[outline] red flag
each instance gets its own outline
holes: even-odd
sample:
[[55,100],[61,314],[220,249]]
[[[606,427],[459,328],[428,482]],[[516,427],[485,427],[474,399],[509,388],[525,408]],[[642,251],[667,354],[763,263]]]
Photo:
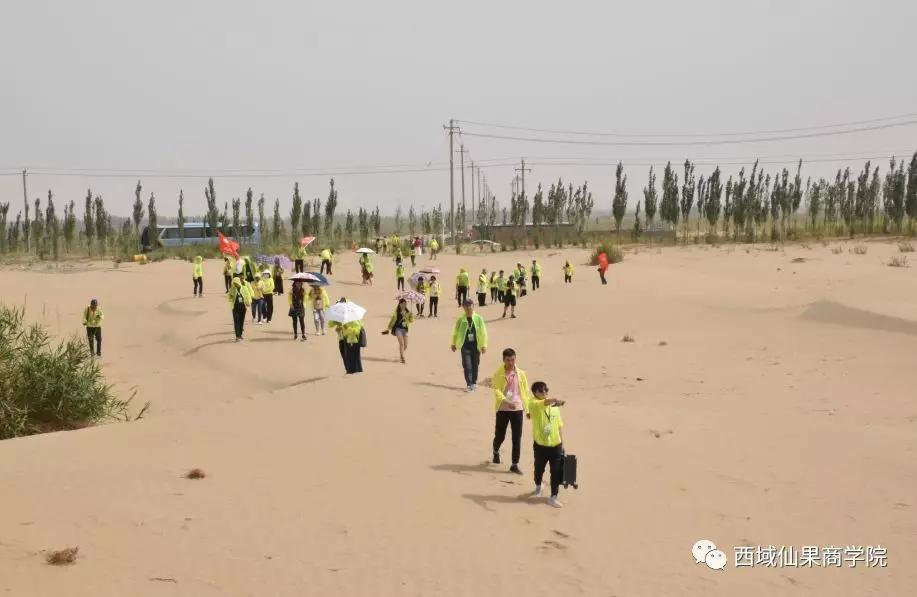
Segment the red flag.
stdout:
[[302,247],[306,247],[312,243],[315,239],[315,237],[313,236],[305,236],[301,238],[300,242],[300,246]]
[[222,233],[218,233],[219,237],[218,242],[218,248],[222,254],[228,254],[238,258],[239,256],[239,250],[240,246],[239,243],[225,237]]

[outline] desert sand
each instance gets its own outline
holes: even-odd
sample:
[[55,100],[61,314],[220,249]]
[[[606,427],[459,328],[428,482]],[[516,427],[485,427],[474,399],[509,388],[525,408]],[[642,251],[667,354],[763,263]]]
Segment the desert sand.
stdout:
[[[361,286],[354,254],[336,262],[332,300],[344,295],[369,309],[363,375],[345,377],[333,334],[294,344],[283,298],[271,326],[246,326],[247,342],[235,344],[218,261],[205,262],[205,298],[191,298],[191,264],[175,261],[113,269],[108,261],[71,275],[6,268],[0,274],[3,301],[28,305],[29,316],[61,334],[82,333],[78,311],[94,295],[105,309],[104,370],[121,396],[136,388],[134,410],[151,401],[143,420],[0,442],[0,594],[17,596],[412,595],[639,596],[912,595],[917,587],[917,369],[917,270],[886,267],[897,246],[876,241],[865,256],[824,246],[640,248],[609,269],[609,286],[602,287],[583,250],[567,249],[440,257],[445,292],[438,319],[413,324],[406,366],[398,362],[396,340],[380,334],[394,306],[394,263],[379,255],[374,288]],[[543,287],[520,301],[517,320],[501,320],[497,305],[480,309],[489,325],[490,347],[480,369],[488,376],[498,367],[501,348],[514,347],[531,380],[547,380],[554,396],[564,398],[566,449],[580,459],[580,489],[561,490],[562,510],[524,498],[532,489],[531,428],[525,425],[521,478],[489,462],[494,416],[489,388],[465,394],[459,356],[449,351],[450,329],[459,311],[447,292],[460,265],[472,272],[530,262],[535,254],[544,266]],[[734,546],[884,546],[887,568],[734,568]],[[727,569],[717,572],[693,561],[691,545],[708,538],[728,554]],[[56,568],[44,563],[45,550],[80,546],[76,564]],[[564,286],[560,267],[566,257],[576,264],[574,284]],[[207,473],[201,481],[182,478],[195,466]]]

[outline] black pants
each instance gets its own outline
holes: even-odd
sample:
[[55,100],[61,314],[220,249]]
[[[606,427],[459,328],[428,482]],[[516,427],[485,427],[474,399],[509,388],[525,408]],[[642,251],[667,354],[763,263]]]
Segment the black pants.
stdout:
[[458,306],[462,307],[464,302],[467,298],[468,290],[468,286],[457,286],[457,298]]
[[518,464],[520,456],[523,421],[523,410],[517,411],[497,411],[493,444],[493,451],[497,453],[505,439],[507,425],[511,426],[512,456],[512,464]]
[[[294,336],[294,340],[297,337],[298,329],[304,339],[305,336],[304,311],[298,313],[294,311],[292,316]],[[296,328],[298,324],[299,328]]]
[[241,339],[243,337],[244,329],[244,324],[247,313],[247,310],[244,302],[238,301],[233,305],[233,316],[235,335],[237,339]]
[[299,273],[304,272],[304,260],[302,259],[296,259],[294,262],[294,273]]
[[263,301],[262,310],[265,319],[268,323],[272,320],[273,312],[273,294],[265,294]]
[[482,292],[478,292],[480,293],[477,293],[478,301],[479,306],[483,307],[486,303],[486,293]]
[[228,293],[230,289],[231,285],[232,276],[229,274],[224,274],[225,290],[226,288],[225,292]]
[[397,289],[403,291],[405,288],[405,284],[404,277],[400,277],[398,278],[397,279]]
[[540,276],[536,275],[533,275],[531,279],[532,279],[532,287],[533,291],[538,289],[540,284]]
[[253,322],[257,320],[257,321],[261,321],[263,316],[263,299],[253,299],[251,306],[252,318]]
[[492,302],[496,302],[497,300],[498,291],[496,287],[491,287],[490,291],[491,301]]
[[572,283],[572,276],[570,275],[566,275],[565,273],[564,279],[565,283]]
[[498,303],[503,303],[505,298],[505,293],[502,291],[498,290],[497,295],[497,299]]
[[325,274],[331,275],[332,273],[331,268],[332,264],[331,260],[322,260],[320,271],[320,273]]
[[[101,357],[101,348],[102,338],[101,327],[88,327],[86,328],[90,351],[90,353]],[[94,344],[94,339],[95,341],[95,347]]]
[[430,297],[429,302],[429,316],[438,316],[438,303],[439,297],[435,295],[434,297]]
[[282,295],[284,294],[283,279],[281,276],[274,276],[275,294]]
[[605,276],[605,272],[601,270],[599,270],[599,273],[602,285],[607,285],[607,282]]
[[461,355],[465,381],[467,386],[476,385],[478,377],[478,371],[480,360],[480,351],[476,348],[467,348],[463,347],[461,350]]
[[534,481],[536,485],[541,485],[544,471],[548,463],[550,466],[550,476],[551,496],[557,496],[562,479],[562,473],[564,452],[562,444],[554,447],[542,446],[534,442]]
[[415,266],[416,264],[415,260],[416,258],[415,254],[412,252],[410,256],[411,260],[412,266]]
[[196,297],[198,294],[202,295],[203,289],[203,278],[193,278],[193,293]]
[[363,372],[361,358],[361,347],[359,343],[350,344],[345,342],[345,369],[348,374],[359,373]]
[[346,343],[343,339],[339,339],[339,349],[341,358],[346,370],[348,365],[346,351]]

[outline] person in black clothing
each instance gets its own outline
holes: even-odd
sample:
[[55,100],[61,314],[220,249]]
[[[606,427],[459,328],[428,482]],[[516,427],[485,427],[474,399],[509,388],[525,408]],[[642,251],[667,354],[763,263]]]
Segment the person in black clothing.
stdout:
[[[294,341],[301,335],[301,341],[305,342],[307,339],[305,334],[304,317],[305,310],[304,306],[305,292],[301,280],[295,280],[292,285],[288,300],[290,305],[289,314],[293,321]],[[297,323],[299,327],[297,330]]]

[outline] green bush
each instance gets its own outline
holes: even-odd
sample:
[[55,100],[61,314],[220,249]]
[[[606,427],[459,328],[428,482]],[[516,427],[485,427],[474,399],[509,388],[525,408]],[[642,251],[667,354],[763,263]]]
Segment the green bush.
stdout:
[[20,436],[46,432],[81,428],[106,419],[126,418],[128,401],[119,400],[112,395],[110,386],[105,384],[99,364],[90,353],[86,340],[74,336],[53,346],[48,331],[38,324],[26,326],[23,319],[24,310],[0,304],[0,440]]
[[590,257],[589,265],[598,265],[598,257],[602,252],[606,253],[609,263],[618,263],[624,260],[623,254],[619,247],[615,244],[611,244],[603,242],[595,247]]

